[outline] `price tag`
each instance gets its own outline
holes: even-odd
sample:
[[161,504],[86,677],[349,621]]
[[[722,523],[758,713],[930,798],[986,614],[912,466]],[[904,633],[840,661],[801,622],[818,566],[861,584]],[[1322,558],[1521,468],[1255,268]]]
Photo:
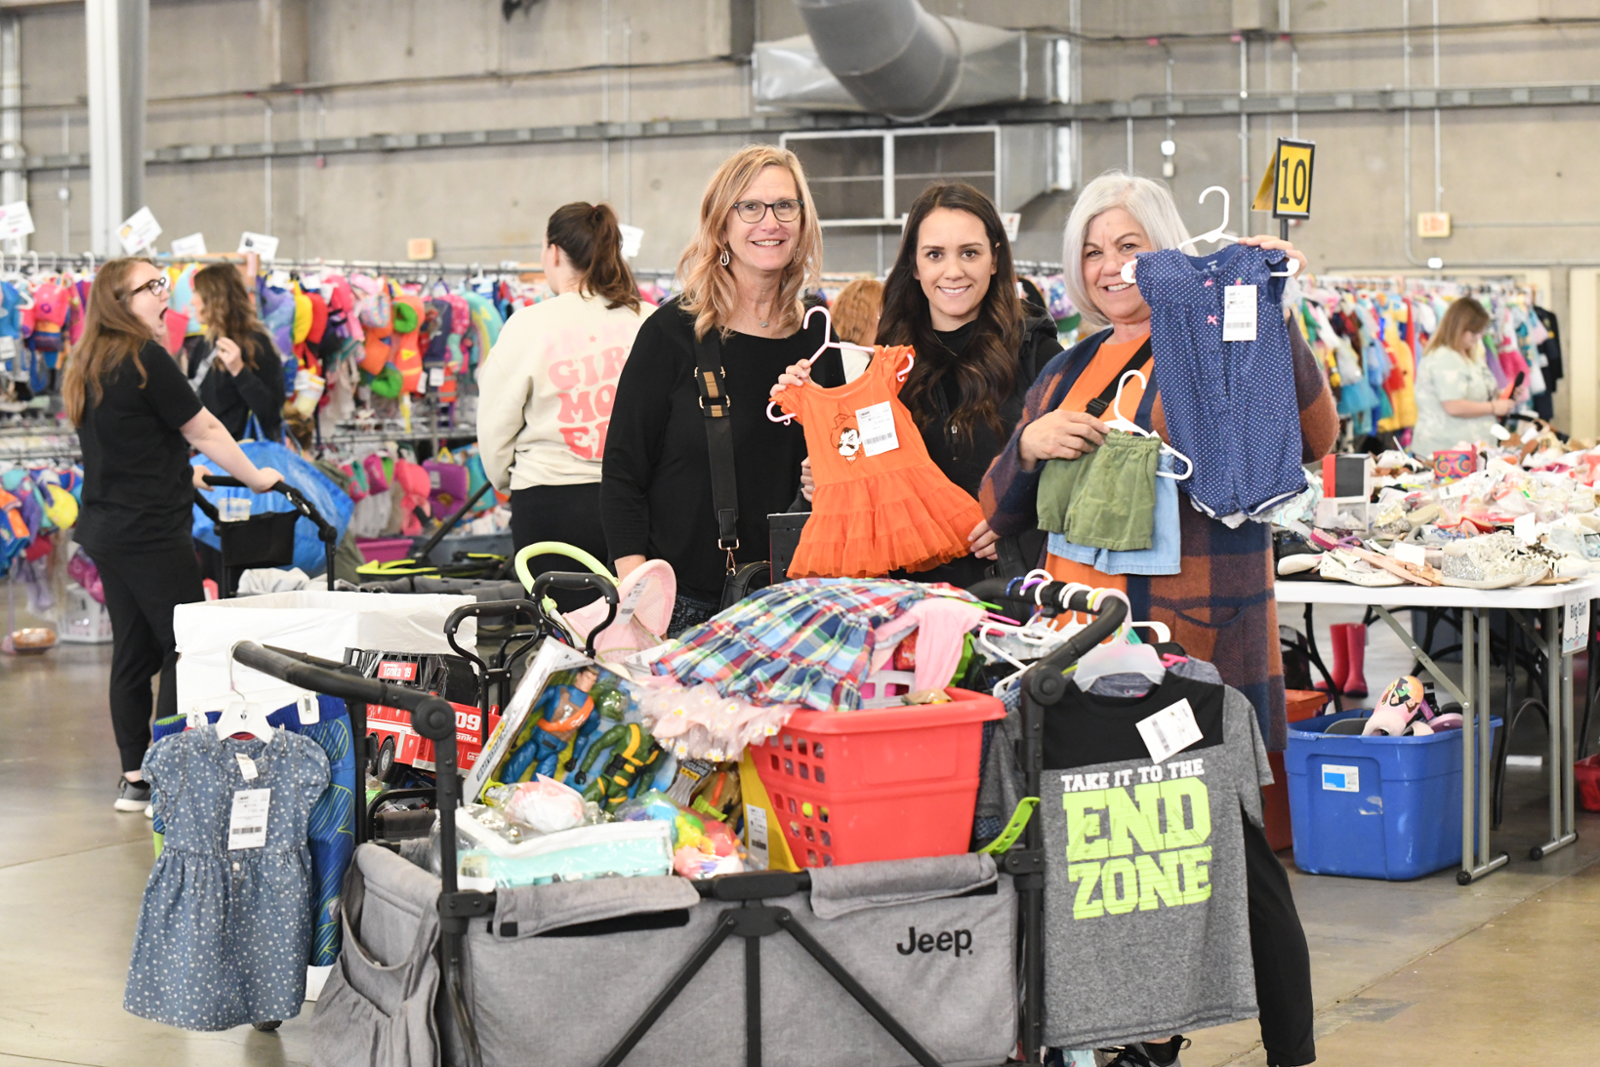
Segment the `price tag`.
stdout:
[[869,457],[895,450],[899,447],[891,405],[888,401],[856,410],[857,420],[862,452]]
[[618,627],[625,626],[633,617],[647,584],[642,582],[635,585],[621,601],[613,625]]
[[1344,765],[1324,764],[1321,769],[1322,789],[1327,791],[1350,792],[1360,792],[1360,767],[1353,765]]
[[282,290],[288,290],[292,284],[292,280],[287,271],[281,270],[274,270],[269,273],[268,283],[271,287]]
[[1240,284],[1226,287],[1224,291],[1224,308],[1223,341],[1253,341],[1257,339],[1257,286]]
[[208,252],[203,233],[199,232],[173,240],[171,245],[172,253],[175,257],[204,256]]
[[766,869],[770,864],[767,819],[765,809],[754,804],[745,804],[745,815],[746,847],[753,862],[752,866],[758,869]]
[[436,388],[443,387],[445,376],[445,371],[443,367],[436,366],[428,369],[428,382],[431,387]]
[[1424,546],[1408,543],[1395,543],[1391,549],[1392,557],[1401,562],[1421,566],[1426,564],[1426,552]]
[[1563,605],[1562,655],[1571,655],[1583,650],[1587,646],[1590,623],[1590,600],[1584,598]]
[[235,790],[230,816],[228,843],[229,850],[265,847],[271,788]]
[[1532,512],[1516,517],[1513,522],[1513,534],[1525,544],[1531,545],[1538,539],[1537,524],[1536,516]]
[[1154,763],[1163,763],[1171,756],[1202,739],[1203,735],[1194,718],[1192,706],[1184,699],[1150,716],[1136,724]]
[[314,724],[320,722],[320,705],[317,697],[310,693],[302,693],[298,699],[298,707],[301,726]]
[[236,753],[235,755],[241,774],[246,781],[250,781],[258,777],[258,769],[253,759],[241,753]]

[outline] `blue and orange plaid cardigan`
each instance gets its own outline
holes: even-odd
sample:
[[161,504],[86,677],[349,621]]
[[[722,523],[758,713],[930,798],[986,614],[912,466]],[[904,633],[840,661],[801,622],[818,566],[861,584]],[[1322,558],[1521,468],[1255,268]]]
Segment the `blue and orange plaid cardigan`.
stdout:
[[[1285,689],[1273,587],[1274,567],[1270,527],[1250,521],[1233,530],[1188,505],[1180,508],[1182,571],[1170,576],[1128,576],[1127,585],[1134,618],[1162,621],[1191,656],[1213,662],[1226,683],[1240,690],[1253,704],[1268,748],[1281,751],[1286,745]],[[1008,444],[988,469],[979,499],[991,528],[1004,537],[1036,526],[1035,503],[1040,466],[1030,473],[1021,469],[1018,446],[1023,429],[1042,415],[1059,407],[1080,375],[1090,366],[1112,331],[1108,329],[1092,335],[1051,360],[1028,393],[1024,413]],[[1323,369],[1291,315],[1289,327],[1301,427],[1303,462],[1314,462],[1333,448],[1340,422]],[[1134,421],[1167,437],[1158,388],[1149,389]],[[1251,432],[1248,422],[1216,429],[1231,434]]]

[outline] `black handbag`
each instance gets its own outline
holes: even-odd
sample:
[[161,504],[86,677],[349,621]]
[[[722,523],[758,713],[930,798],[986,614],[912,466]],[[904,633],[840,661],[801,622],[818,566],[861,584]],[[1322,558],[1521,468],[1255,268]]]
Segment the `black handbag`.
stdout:
[[725,609],[755,591],[771,584],[772,578],[770,562],[760,561],[738,564],[733,553],[740,547],[737,528],[738,516],[737,486],[729,400],[721,367],[719,335],[714,328],[696,343],[697,358],[696,381],[707,439],[712,487],[712,499],[718,527],[718,545],[727,555],[726,577],[719,610]]

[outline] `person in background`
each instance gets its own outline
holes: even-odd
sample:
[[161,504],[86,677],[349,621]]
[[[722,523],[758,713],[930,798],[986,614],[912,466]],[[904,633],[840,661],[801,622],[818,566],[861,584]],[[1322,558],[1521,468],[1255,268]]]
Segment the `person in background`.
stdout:
[[174,608],[203,599],[200,571],[191,535],[194,491],[205,468],[190,465],[191,445],[256,492],[268,491],[282,479],[276,470],[255,467],[220,420],[202,405],[162,343],[170,284],[165,274],[148,258],[122,258],[101,266],[89,294],[83,336],[74,351],[62,388],[66,411],[78,429],[83,459],[82,507],[73,536],[99,568],[113,633],[109,707],[123,771],[115,804],[118,811],[144,811],[151,795],[140,768],[151,738],[152,676],[161,675],[157,717],[176,715]]
[[[770,422],[766,414],[767,395],[784,368],[814,354],[827,339],[821,315],[802,330],[802,292],[820,279],[822,240],[799,159],[786,149],[760,144],[743,147],[720,166],[705,188],[696,235],[680,258],[678,273],[685,289],[644,323],[618,385],[602,479],[601,504],[607,542],[621,576],[654,557],[668,561],[677,575],[678,591],[669,634],[674,635],[716,613],[730,566],[769,558],[768,514],[787,511],[796,496],[806,450],[803,427]],[[738,515],[736,547],[723,547],[713,505],[711,459],[695,370],[701,346],[714,346],[724,373],[732,432]],[[822,359],[842,381],[843,372],[836,349]]]
[[[871,347],[875,342],[881,317],[884,285],[875,279],[856,279],[842,288],[835,299],[831,313],[834,330],[841,341]],[[846,381],[853,381],[866,367],[868,361],[867,354],[852,350],[844,350],[841,354]]]
[[282,361],[258,317],[252,296],[235,266],[218,263],[199,269],[193,277],[191,312],[203,326],[206,347],[198,351],[189,376],[204,406],[224,425],[235,440],[246,438],[252,414],[258,423],[262,440],[281,440],[286,384]]
[[[559,208],[548,218],[542,256],[545,278],[556,296],[519,310],[509,319],[479,373],[478,439],[485,473],[498,491],[510,490],[513,540],[517,550],[542,541],[566,542],[604,561],[609,555],[600,513],[600,483],[618,383],[640,328],[656,307],[641,300],[635,279],[623,256],[620,226],[610,205],[573,202]],[[578,568],[566,557],[542,555],[529,560],[530,573]],[[557,593],[564,611],[592,597]]]
[[1417,420],[1411,440],[1411,453],[1426,462],[1435,451],[1449,449],[1463,442],[1470,444],[1490,440],[1490,427],[1514,409],[1514,400],[1497,396],[1495,380],[1485,360],[1483,339],[1492,319],[1484,307],[1472,297],[1461,297],[1449,306],[1422,357],[1416,375]]
[[[882,345],[912,345],[918,356],[900,395],[920,429],[931,459],[952,482],[977,498],[986,470],[1004,447],[1022,413],[1027,392],[1040,369],[1061,350],[1053,321],[1044,316],[1025,317],[1004,225],[993,202],[977,188],[962,182],[938,182],[927,187],[910,206],[899,252],[886,281],[876,342]],[[965,587],[986,577],[997,557],[999,537],[983,521],[970,533],[971,555],[913,576],[921,581],[944,581]],[[1045,536],[1034,530],[1016,534],[1007,554],[1022,571],[1035,565],[1043,551]],[[843,382],[810,367],[809,374],[826,388]],[[804,381],[809,369],[795,366],[781,384]]]

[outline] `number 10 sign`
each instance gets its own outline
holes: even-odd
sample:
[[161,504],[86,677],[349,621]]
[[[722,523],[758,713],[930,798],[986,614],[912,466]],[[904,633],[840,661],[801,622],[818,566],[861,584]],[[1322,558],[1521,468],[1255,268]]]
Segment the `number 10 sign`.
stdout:
[[1279,138],[1272,175],[1273,187],[1271,210],[1274,218],[1309,218],[1311,209],[1312,174],[1315,146],[1314,142]]

